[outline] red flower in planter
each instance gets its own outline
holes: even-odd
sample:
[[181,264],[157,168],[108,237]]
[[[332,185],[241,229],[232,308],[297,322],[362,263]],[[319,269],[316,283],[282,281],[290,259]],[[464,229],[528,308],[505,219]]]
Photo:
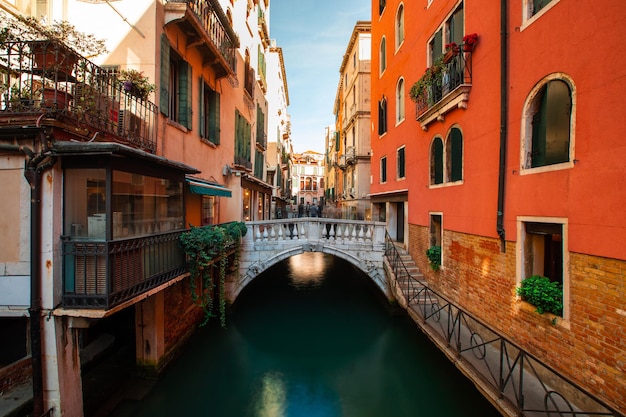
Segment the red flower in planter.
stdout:
[[467,51],[472,51],[477,43],[479,38],[477,33],[471,33],[473,34],[468,34],[463,37],[463,41],[464,51],[469,52]]

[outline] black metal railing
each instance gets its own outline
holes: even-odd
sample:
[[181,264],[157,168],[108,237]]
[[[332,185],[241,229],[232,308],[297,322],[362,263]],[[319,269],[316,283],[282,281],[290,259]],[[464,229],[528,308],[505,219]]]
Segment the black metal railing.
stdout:
[[472,68],[471,61],[472,51],[464,52],[461,50],[443,64],[443,69],[432,76],[432,80],[429,86],[425,88],[416,101],[416,117],[420,116],[439,102],[458,87],[462,85],[471,85],[472,81]]
[[252,162],[248,159],[251,159],[248,157],[235,155],[234,160],[234,165],[242,167],[246,169],[252,169]]
[[225,62],[226,62],[234,74],[236,72],[236,59],[235,50],[239,42],[235,34],[232,29],[228,30],[229,26],[229,22],[218,1],[214,0],[168,0],[168,2],[177,3],[185,3],[194,13],[202,24],[209,39],[220,53]]
[[181,275],[187,271],[185,256],[179,244],[179,238],[183,231],[178,231],[135,238],[111,241],[75,240],[63,240],[63,307],[68,308],[86,308],[109,309]]
[[497,396],[505,399],[522,416],[544,416],[548,415],[571,416],[623,416],[584,389],[516,345],[475,317],[449,301],[445,297],[428,287],[427,283],[411,278],[393,242],[387,233],[385,256],[396,277],[395,288],[400,287],[407,302],[407,307],[413,310],[421,321],[420,326],[428,328],[428,332],[442,346],[456,353],[458,360],[471,367],[492,389]]
[[127,91],[117,77],[117,73],[98,66],[62,44],[54,41],[40,41],[0,42],[0,116],[14,121],[17,113],[23,116],[44,114],[98,132],[97,136],[90,136],[89,139],[99,141],[103,140],[117,142],[135,146],[152,153],[156,152],[156,106],[143,97],[138,97]]

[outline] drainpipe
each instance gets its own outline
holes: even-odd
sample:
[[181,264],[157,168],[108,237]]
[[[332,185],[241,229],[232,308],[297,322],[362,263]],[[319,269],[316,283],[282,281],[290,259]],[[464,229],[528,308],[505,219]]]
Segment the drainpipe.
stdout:
[[24,175],[31,188],[31,206],[30,215],[31,219],[30,232],[31,249],[30,254],[30,290],[31,294],[29,311],[30,323],[31,358],[32,370],[33,394],[33,416],[43,415],[43,372],[41,334],[41,314],[42,306],[41,295],[40,258],[41,246],[40,242],[41,208],[41,179],[42,173],[56,162],[55,157],[40,165],[45,158],[43,153],[36,154],[29,148],[25,146],[0,144],[0,151],[8,151],[22,153],[26,156],[25,169]]
[[508,105],[508,35],[507,31],[508,9],[508,0],[501,0],[501,19],[500,24],[501,32],[500,36],[501,54],[501,63],[500,76],[501,80],[500,93],[500,143],[499,162],[498,185],[497,232],[501,242],[501,252],[505,253],[505,231],[503,222],[504,216],[505,183],[506,169],[507,147]]

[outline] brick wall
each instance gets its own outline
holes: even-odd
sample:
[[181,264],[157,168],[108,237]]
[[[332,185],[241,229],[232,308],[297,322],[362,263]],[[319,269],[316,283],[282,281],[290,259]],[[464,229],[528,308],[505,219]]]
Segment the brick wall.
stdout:
[[3,393],[19,385],[21,385],[27,382],[31,379],[32,372],[31,357],[27,356],[5,367],[0,369],[0,393]]
[[186,278],[175,285],[166,289],[165,298],[165,344],[166,356],[169,356],[172,351],[180,347],[197,328],[204,318],[204,313],[202,309],[195,304],[192,298],[190,283],[190,278]]
[[552,324],[553,315],[538,315],[532,306],[520,301],[516,295],[516,242],[506,242],[506,253],[500,252],[500,241],[496,239],[448,231],[444,231],[442,246],[443,268],[436,272],[430,268],[425,252],[429,245],[429,227],[409,225],[409,251],[433,289],[443,294],[453,302],[487,323],[501,334],[612,406],[626,413],[626,295],[625,282],[626,262],[570,252],[569,274],[570,278],[570,320],[557,319],[556,324]]

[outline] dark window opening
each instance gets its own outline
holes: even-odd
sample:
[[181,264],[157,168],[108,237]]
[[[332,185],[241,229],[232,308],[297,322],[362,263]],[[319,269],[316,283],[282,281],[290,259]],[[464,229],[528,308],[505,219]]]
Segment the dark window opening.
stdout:
[[536,112],[532,115],[532,136],[531,167],[536,167],[566,162],[570,160],[570,133],[572,102],[571,91],[568,85],[560,80],[554,80],[544,85],[535,99]]

